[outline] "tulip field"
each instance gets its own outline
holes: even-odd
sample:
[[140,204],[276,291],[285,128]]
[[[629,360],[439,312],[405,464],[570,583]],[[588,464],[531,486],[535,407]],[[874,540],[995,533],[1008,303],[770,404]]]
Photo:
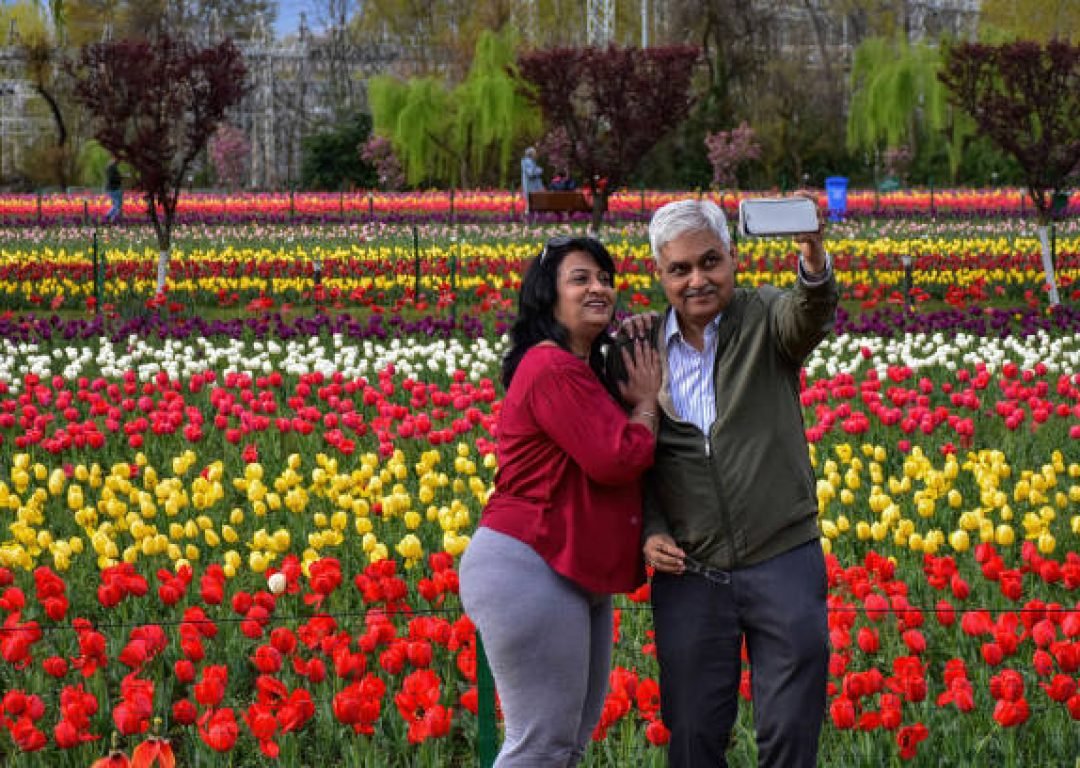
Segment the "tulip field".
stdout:
[[[90,203],[0,196],[0,315],[0,764],[15,766],[476,766],[479,709],[477,636],[457,597],[457,566],[492,489],[501,388],[497,372],[523,269],[548,236],[585,227],[584,220],[521,220],[509,195],[491,192],[458,195],[484,214],[456,217],[438,202],[398,214],[393,197],[356,195],[354,216],[326,216],[308,197],[244,198],[190,209],[177,230],[166,293],[155,295],[156,243],[142,221],[95,231]],[[856,195],[851,218],[831,225],[826,239],[843,295],[835,330],[806,362],[801,396],[817,487],[829,579],[830,677],[820,763],[833,766],[1080,766],[1080,228],[1074,218],[1058,223],[1054,242],[1062,306],[1048,307],[1033,222],[1016,209],[1016,193],[938,191],[936,204],[956,214],[930,218],[915,194],[878,216]],[[616,646],[608,698],[585,766],[667,765],[647,585],[617,600]],[[618,266],[619,316],[664,308],[637,205],[663,202],[661,193],[630,194],[603,234]],[[796,255],[787,241],[739,242],[740,283],[791,285]],[[728,755],[733,766],[756,765],[751,702],[746,701]]]

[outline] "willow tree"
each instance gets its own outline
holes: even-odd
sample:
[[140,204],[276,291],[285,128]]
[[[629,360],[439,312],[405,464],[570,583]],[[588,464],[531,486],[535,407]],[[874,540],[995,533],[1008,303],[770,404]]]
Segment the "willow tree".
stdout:
[[919,151],[922,137],[942,136],[948,159],[950,177],[955,178],[962,158],[964,142],[974,129],[964,114],[952,109],[947,98],[947,92],[938,78],[942,66],[938,49],[919,44],[911,45],[877,37],[865,40],[855,51],[851,75],[851,97],[847,130],[848,150],[876,153],[882,149],[892,149],[907,144],[914,154]]
[[1070,177],[1080,165],[1080,46],[1055,41],[1044,46],[1031,42],[1020,42],[1001,45],[961,44],[949,48],[940,77],[949,92],[949,99],[972,117],[978,130],[1018,163],[1037,212],[1043,263],[1051,304],[1059,304],[1048,231],[1053,215],[1053,198],[1066,187]]
[[415,185],[426,181],[466,185],[481,180],[506,182],[513,149],[538,130],[538,114],[520,92],[515,61],[516,36],[510,27],[496,34],[487,30],[479,36],[468,77],[453,89],[439,78],[425,77],[404,81],[388,76],[374,77],[369,85],[369,101],[372,111],[374,133],[389,139],[404,165],[408,183]]
[[406,82],[386,74],[371,79],[369,83],[369,103],[371,107],[374,133],[389,139],[405,168],[407,182],[413,186],[426,182],[456,181],[462,173],[461,157],[452,141],[450,106],[450,94],[442,81],[434,77],[414,78]]
[[505,182],[515,144],[523,137],[535,135],[540,129],[539,113],[525,98],[520,88],[516,59],[516,34],[508,26],[499,34],[481,33],[468,77],[455,91],[454,135],[456,145],[467,151],[470,164],[475,168],[498,167],[499,181]]

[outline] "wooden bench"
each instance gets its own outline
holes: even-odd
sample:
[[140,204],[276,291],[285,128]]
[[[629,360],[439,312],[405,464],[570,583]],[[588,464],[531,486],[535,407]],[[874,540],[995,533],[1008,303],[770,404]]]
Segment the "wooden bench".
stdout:
[[592,212],[592,206],[581,191],[558,191],[547,190],[529,193],[529,209],[531,213],[556,212]]

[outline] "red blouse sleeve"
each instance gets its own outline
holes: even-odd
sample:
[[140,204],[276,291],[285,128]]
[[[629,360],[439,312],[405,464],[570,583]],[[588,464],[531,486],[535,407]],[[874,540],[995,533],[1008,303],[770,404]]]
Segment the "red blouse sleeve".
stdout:
[[653,464],[654,436],[648,428],[630,420],[588,368],[572,363],[551,365],[537,372],[530,389],[529,406],[539,427],[577,463],[591,480],[604,485],[615,485],[636,479]]

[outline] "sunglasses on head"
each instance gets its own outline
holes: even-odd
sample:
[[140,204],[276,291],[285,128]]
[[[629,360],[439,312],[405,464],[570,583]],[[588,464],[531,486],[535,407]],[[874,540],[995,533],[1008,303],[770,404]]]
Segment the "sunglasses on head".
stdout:
[[567,247],[577,239],[571,236],[557,236],[547,241],[543,248],[539,258],[539,263],[543,264],[551,249],[561,249]]

